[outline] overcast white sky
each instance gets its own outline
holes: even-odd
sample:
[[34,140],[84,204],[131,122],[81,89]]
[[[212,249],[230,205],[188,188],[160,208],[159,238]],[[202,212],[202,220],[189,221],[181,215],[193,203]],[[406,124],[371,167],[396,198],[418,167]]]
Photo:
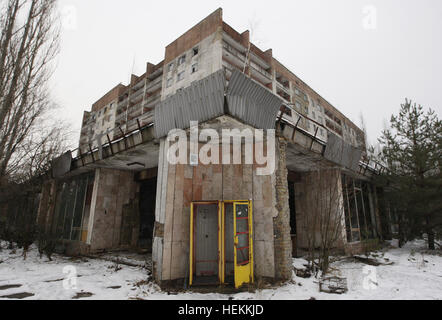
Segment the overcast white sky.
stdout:
[[[165,46],[219,7],[223,8],[224,20],[240,33],[254,25],[254,41],[263,51],[271,47],[275,57],[359,126],[362,112],[368,131],[369,141],[374,142],[393,113],[397,113],[400,105],[406,97],[425,106],[436,110],[440,118],[442,113],[442,0],[335,0],[209,1],[86,0],[58,0],[63,22],[61,51],[53,81],[54,98],[61,107],[60,116],[69,119],[78,139],[83,111],[90,110],[92,104],[110,89],[120,82],[127,84],[132,69],[137,76],[145,72],[145,62],[159,63],[164,57]],[[372,18],[372,12],[376,13],[376,22]]]

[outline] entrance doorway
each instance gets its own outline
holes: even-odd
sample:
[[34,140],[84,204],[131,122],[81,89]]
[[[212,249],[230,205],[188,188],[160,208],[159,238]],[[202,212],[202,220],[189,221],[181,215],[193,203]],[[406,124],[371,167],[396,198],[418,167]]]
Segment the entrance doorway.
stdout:
[[288,181],[289,204],[290,214],[291,239],[292,241],[292,255],[293,257],[297,257],[297,245],[296,241],[297,237],[296,214],[295,192],[295,182],[291,181]]
[[138,247],[149,250],[153,249],[152,248],[152,241],[154,228],[155,216],[156,192],[157,182],[157,178],[155,177],[150,179],[142,181],[140,184],[139,199],[139,214],[140,212],[139,228]]
[[252,201],[210,201],[208,202],[195,202],[191,203],[190,240],[190,273],[189,278],[190,285],[205,285],[230,284],[238,288],[247,283],[253,283],[253,258],[252,223]]

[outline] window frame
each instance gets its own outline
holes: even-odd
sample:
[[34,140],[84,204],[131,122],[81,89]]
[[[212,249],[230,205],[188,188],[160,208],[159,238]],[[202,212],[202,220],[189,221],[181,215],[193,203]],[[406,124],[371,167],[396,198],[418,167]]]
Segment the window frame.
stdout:
[[[180,72],[177,74],[177,82],[179,82],[183,80],[184,80],[185,76],[185,72],[184,70]],[[182,76],[180,79],[181,74]]]
[[180,66],[186,62],[186,54],[183,55],[178,58],[178,62],[177,65]]

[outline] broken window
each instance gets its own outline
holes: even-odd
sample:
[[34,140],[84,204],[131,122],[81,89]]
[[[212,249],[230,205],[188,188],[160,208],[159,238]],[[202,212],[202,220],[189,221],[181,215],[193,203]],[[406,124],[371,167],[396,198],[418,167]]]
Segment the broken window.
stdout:
[[191,68],[191,72],[192,74],[198,71],[198,63],[194,63]]
[[183,70],[182,72],[178,73],[177,77],[177,81],[180,81],[184,79],[185,73]]
[[352,242],[374,238],[375,219],[373,216],[369,200],[369,192],[368,183],[361,181],[357,181],[347,176],[343,175],[342,180],[344,200],[344,205],[346,226],[347,240],[348,242]]
[[199,51],[199,49],[200,48],[197,47],[193,48],[193,56],[194,56],[198,55]]
[[88,223],[94,177],[93,175],[83,175],[70,180],[64,181],[58,185],[55,205],[54,220],[54,231],[59,239],[78,241],[82,241],[85,242],[87,237]]
[[168,72],[171,72],[173,69],[174,63],[173,62],[169,64],[168,67]]
[[342,177],[343,184],[344,198],[344,207],[345,213],[347,241],[351,242],[360,241],[360,234],[358,216],[358,212],[356,204],[356,199],[354,187],[354,180],[344,175]]
[[178,60],[178,66],[184,63],[185,63],[186,59],[186,55],[181,56]]
[[289,108],[285,108],[284,113],[288,115],[290,117],[292,117],[292,112]]

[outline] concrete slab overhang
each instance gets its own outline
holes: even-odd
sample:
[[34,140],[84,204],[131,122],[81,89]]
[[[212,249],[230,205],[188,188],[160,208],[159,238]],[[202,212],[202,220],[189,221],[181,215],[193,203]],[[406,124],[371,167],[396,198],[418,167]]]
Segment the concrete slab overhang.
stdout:
[[[360,151],[355,148],[347,146],[343,149],[342,144],[345,142],[336,143],[337,138],[333,137],[334,144],[330,145],[305,131],[283,120],[276,125],[280,133],[288,142],[286,154],[286,163],[289,170],[297,172],[305,172],[329,168],[339,168],[348,175],[358,179],[369,180],[375,172],[365,164],[360,161]],[[341,154],[334,157],[330,156],[338,153],[348,153],[345,157]],[[327,150],[327,148],[335,148],[336,150]],[[357,159],[352,159],[353,156]]]
[[70,174],[75,174],[92,170],[96,168],[107,168],[119,170],[141,171],[146,169],[153,168],[158,166],[159,150],[159,143],[154,137],[154,132],[153,125],[149,125],[124,136],[121,138],[110,142],[85,154],[82,154],[73,159]]

